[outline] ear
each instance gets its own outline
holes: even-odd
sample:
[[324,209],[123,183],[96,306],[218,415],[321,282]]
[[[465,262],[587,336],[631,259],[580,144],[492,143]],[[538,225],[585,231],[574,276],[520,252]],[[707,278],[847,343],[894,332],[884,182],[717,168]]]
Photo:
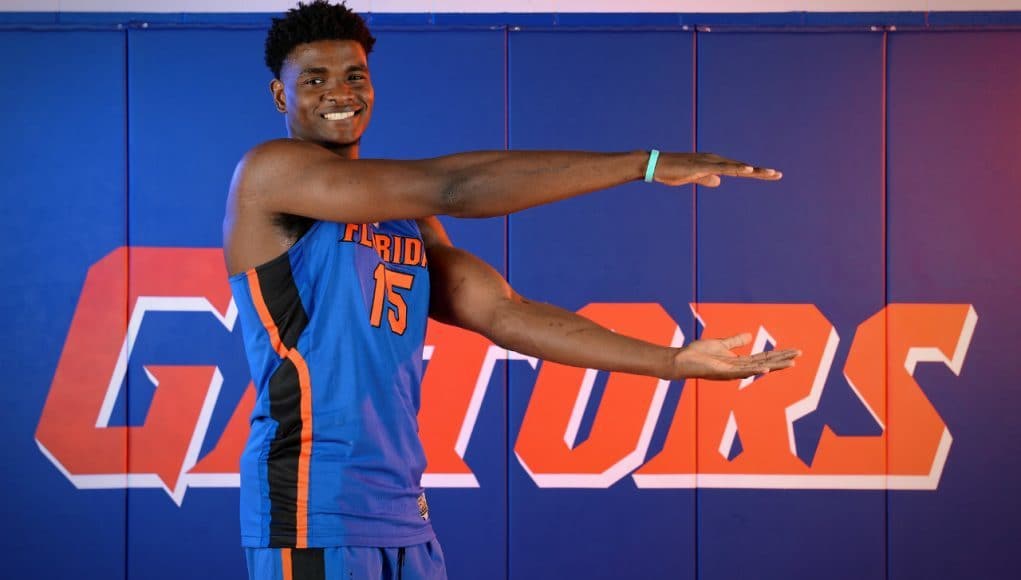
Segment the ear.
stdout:
[[270,84],[270,88],[276,108],[280,113],[286,113],[286,98],[283,83],[278,79],[273,79]]

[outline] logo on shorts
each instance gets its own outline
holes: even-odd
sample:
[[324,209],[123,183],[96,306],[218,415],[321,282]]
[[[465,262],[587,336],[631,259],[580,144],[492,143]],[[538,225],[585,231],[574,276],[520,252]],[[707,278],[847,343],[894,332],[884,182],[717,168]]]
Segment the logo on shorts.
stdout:
[[426,498],[423,492],[418,498],[417,502],[418,502],[419,513],[423,520],[429,520],[429,510]]

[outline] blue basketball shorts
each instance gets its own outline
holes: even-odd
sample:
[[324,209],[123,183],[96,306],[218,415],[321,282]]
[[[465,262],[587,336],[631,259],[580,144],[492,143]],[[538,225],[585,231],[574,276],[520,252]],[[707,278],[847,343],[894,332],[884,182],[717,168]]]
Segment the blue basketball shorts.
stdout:
[[338,547],[297,549],[287,548],[244,548],[250,580],[447,580],[442,549],[435,539],[427,543],[401,548]]

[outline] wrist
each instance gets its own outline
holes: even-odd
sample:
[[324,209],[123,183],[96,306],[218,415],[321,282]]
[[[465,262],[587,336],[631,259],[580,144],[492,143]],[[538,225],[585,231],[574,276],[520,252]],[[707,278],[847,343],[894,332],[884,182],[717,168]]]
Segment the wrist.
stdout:
[[664,356],[661,371],[657,374],[661,379],[670,380],[676,380],[685,376],[681,367],[680,354],[683,350],[683,347],[679,348],[673,347],[663,347]]
[[652,149],[649,151],[649,155],[644,175],[644,180],[646,183],[650,183],[654,182],[656,168],[660,154],[660,151],[656,149]]
[[637,150],[628,154],[629,180],[634,181],[640,181],[644,180],[649,159],[649,150]]

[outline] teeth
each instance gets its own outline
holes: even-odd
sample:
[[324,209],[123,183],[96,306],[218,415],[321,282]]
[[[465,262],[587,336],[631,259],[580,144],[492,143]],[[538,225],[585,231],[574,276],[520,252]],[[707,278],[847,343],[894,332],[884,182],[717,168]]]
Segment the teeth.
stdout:
[[327,120],[344,120],[350,118],[354,116],[354,111],[346,111],[348,112],[343,112],[327,113],[321,116]]

